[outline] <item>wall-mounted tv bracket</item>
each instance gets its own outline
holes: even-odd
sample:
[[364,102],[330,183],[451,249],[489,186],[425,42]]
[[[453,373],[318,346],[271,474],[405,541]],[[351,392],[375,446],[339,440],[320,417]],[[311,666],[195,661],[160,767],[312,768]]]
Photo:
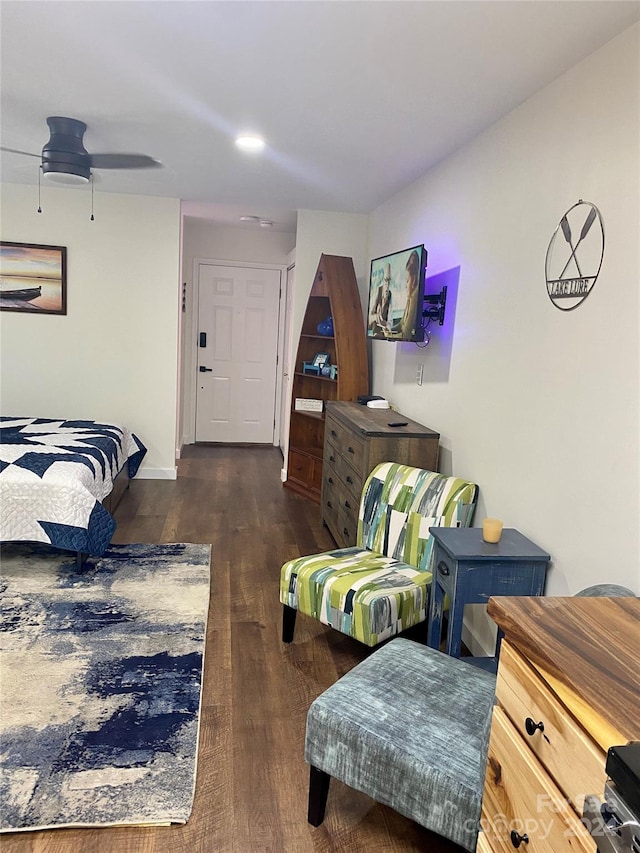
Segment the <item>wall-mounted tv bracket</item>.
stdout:
[[430,321],[437,320],[439,325],[443,325],[445,313],[447,286],[443,286],[442,290],[438,293],[434,294],[424,294],[424,301],[425,307],[422,316],[429,319]]

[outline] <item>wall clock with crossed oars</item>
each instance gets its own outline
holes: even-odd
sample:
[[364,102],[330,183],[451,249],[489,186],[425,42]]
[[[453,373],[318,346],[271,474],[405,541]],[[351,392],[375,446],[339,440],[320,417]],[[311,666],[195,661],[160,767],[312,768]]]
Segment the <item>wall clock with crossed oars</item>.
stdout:
[[573,310],[587,297],[593,288],[601,268],[604,254],[604,229],[601,214],[595,205],[580,199],[562,217],[551,238],[547,251],[545,267],[547,291],[550,299],[558,309],[566,311]]

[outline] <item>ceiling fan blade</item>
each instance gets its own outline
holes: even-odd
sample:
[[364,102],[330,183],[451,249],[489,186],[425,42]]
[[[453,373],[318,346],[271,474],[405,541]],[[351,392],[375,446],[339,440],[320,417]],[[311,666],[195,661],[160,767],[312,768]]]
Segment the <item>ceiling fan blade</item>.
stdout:
[[5,151],[10,153],[14,153],[27,156],[35,157],[39,159],[41,155],[39,154],[33,154],[33,153],[15,149],[2,146],[0,150]]
[[94,154],[90,155],[91,163],[92,168],[101,169],[127,169],[156,168],[162,165],[160,162],[149,156],[137,154],[111,153],[105,154]]

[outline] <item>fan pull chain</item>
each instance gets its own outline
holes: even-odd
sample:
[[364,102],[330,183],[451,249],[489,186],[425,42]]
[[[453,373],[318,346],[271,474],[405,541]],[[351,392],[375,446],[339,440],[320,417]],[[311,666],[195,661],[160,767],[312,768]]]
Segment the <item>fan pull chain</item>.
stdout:
[[93,172],[90,173],[91,189],[91,212],[90,221],[94,221],[94,181]]
[[38,170],[38,204],[37,213],[40,214],[42,213],[41,202],[41,179],[42,165],[39,165]]

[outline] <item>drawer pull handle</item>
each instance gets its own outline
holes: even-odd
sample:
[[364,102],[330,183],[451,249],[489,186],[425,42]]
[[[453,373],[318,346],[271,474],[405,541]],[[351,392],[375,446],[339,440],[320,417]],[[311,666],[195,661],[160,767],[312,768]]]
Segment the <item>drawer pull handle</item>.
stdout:
[[344,503],[345,508],[350,509],[351,509],[351,505],[347,499]]
[[347,474],[346,481],[347,483],[352,484],[353,484],[353,482],[352,478],[348,475]]
[[443,562],[438,563],[438,570],[441,575],[446,576],[450,575],[450,570],[448,566]]
[[335,457],[332,455],[330,455],[329,458],[330,461],[335,463]]
[[350,445],[348,448],[348,452],[354,455],[355,451]]
[[332,477],[328,477],[328,481],[331,485],[332,483],[333,485],[334,481]]
[[349,532],[346,527],[344,528],[343,529],[343,534],[348,537],[349,536]]
[[327,501],[326,504],[328,508],[333,508],[332,505],[331,501]]
[[331,429],[331,434],[333,437],[337,437],[337,432],[335,430]]
[[525,718],[525,725],[526,731],[529,736],[533,736],[538,729],[542,734],[544,731],[544,723],[541,721],[537,723],[530,717]]
[[529,839],[527,834],[520,835],[516,830],[512,830],[510,836],[513,847],[517,849],[521,843],[529,844]]

